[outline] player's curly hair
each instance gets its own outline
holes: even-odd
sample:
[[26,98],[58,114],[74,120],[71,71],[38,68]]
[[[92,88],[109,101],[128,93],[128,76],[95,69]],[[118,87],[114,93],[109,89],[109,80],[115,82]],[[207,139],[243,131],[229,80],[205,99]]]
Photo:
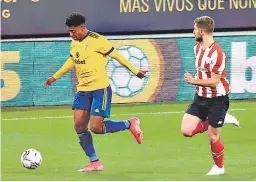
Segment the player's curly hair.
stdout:
[[84,15],[80,13],[76,12],[74,12],[70,14],[66,19],[66,26],[70,27],[73,26],[78,26],[82,24],[85,24],[85,20],[86,20]]

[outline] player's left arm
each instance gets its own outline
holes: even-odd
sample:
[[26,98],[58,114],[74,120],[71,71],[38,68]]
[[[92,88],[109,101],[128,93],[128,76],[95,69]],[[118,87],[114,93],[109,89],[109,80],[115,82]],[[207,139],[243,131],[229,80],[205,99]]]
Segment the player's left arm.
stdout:
[[217,55],[215,60],[213,60],[214,62],[213,68],[211,73],[211,77],[204,80],[200,79],[196,79],[192,77],[189,73],[185,73],[185,79],[188,83],[196,85],[211,87],[217,87],[217,86],[219,83],[222,76],[222,72],[224,71],[226,62],[225,57],[226,59],[225,53],[221,52],[216,52]]
[[109,54],[110,57],[116,60],[121,64],[128,69],[134,74],[138,77],[141,78],[145,77],[147,71],[140,70],[138,69],[132,64],[122,55],[121,55],[116,49],[112,51],[111,54]]
[[100,39],[102,47],[101,45],[101,47],[98,51],[104,55],[106,56],[110,56],[112,58],[116,60],[125,67],[138,77],[141,78],[145,77],[146,73],[146,71],[143,71],[138,69],[132,64],[122,55],[115,49],[112,45],[105,37],[101,36]]

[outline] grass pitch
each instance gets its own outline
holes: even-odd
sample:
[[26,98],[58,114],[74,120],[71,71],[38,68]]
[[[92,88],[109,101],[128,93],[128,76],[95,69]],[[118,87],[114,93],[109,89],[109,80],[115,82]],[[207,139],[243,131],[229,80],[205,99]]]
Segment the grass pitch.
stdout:
[[[224,125],[221,137],[225,146],[225,153],[224,157],[226,174],[222,176],[208,176],[204,175],[211,169],[213,162],[211,156],[210,148],[206,133],[197,135],[192,138],[186,138],[181,135],[180,130],[180,124],[183,114],[182,112],[187,108],[188,103],[153,104],[133,105],[116,105],[112,107],[112,115],[110,119],[115,120],[121,120],[136,116],[140,117],[141,121],[141,126],[144,132],[144,142],[140,145],[138,145],[132,135],[127,131],[112,134],[98,135],[93,134],[94,142],[97,153],[100,159],[104,163],[105,170],[101,172],[79,173],[77,170],[87,164],[88,160],[81,148],[76,134],[73,128],[72,110],[68,107],[51,107],[43,108],[39,107],[31,108],[6,108],[2,109],[1,136],[1,172],[2,180],[31,180],[36,181],[71,180],[75,181],[100,180],[195,180],[256,180],[256,135],[254,135],[256,124],[254,116],[256,109],[256,101],[231,101],[231,105],[229,113],[237,117],[240,121],[241,126],[238,128],[231,125]],[[34,170],[30,170],[23,168],[20,162],[20,155],[26,148],[35,148],[41,152],[43,159],[42,165]]]

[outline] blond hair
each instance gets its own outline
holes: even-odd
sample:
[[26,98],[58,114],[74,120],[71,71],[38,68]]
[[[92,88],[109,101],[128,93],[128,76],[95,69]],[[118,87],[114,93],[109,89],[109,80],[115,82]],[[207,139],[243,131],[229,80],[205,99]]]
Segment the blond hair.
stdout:
[[202,17],[197,17],[194,21],[194,25],[195,23],[197,27],[201,29],[203,29],[208,33],[212,33],[214,31],[215,25],[214,21],[211,17],[207,16],[200,16]]

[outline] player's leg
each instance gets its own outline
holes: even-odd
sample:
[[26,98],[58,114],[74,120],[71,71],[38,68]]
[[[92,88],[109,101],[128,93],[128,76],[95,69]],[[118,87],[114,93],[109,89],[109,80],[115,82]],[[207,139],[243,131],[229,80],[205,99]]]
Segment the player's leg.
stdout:
[[112,92],[110,86],[106,88],[97,90],[93,92],[93,99],[91,109],[91,120],[90,127],[91,131],[97,134],[112,133],[124,130],[129,129],[130,125],[130,121],[126,120],[115,122],[110,120],[108,121],[104,121],[104,118],[106,118],[110,117],[111,106]]
[[[183,135],[187,137],[191,137],[198,133],[202,133],[207,130],[208,126],[208,120],[206,120],[207,114],[207,109],[204,107],[200,106],[194,102],[188,108],[186,112],[183,117],[181,127],[181,131]],[[197,99],[196,97],[195,99]]]
[[79,142],[86,155],[87,155],[91,163],[92,162],[97,161],[98,159],[94,148],[92,136],[89,130],[88,129],[88,125],[90,118],[90,114],[89,112],[85,110],[81,110],[75,109],[74,112],[74,120],[75,130],[79,138]]
[[137,118],[133,118],[126,120],[112,121],[114,120],[105,120],[104,122],[104,118],[109,118],[110,116],[111,104],[112,92],[111,87],[108,87],[104,89],[100,89],[93,92],[93,99],[91,111],[91,131],[97,134],[113,133],[125,130],[130,130],[136,139],[138,143],[142,143],[142,132],[140,128],[140,120]]
[[[227,112],[224,120],[224,124],[232,124],[237,127],[241,126],[240,125],[240,123],[237,118],[232,115],[228,113]],[[208,118],[207,118],[205,122],[206,122],[207,125],[209,123]],[[205,131],[209,130],[208,129],[207,127]]]
[[143,133],[141,129],[140,128],[140,120],[137,118],[136,117],[128,119],[129,120],[104,120],[104,117],[100,116],[96,116],[92,114],[91,115],[91,131],[97,134],[113,133],[125,130],[130,130],[130,131],[133,135],[138,143],[141,144],[143,139]]
[[224,166],[223,162],[224,150],[224,146],[220,138],[220,134],[221,128],[224,124],[225,116],[229,107],[229,101],[228,96],[224,96],[219,99],[214,100],[213,106],[214,104],[214,106],[209,109],[209,120],[208,135],[210,142],[211,147],[212,157],[214,161],[214,165],[210,172],[206,175],[217,175],[224,174]]
[[90,128],[93,133],[98,134],[113,133],[121,131],[128,129],[129,129],[130,125],[130,124],[129,120],[116,121],[108,120],[104,121],[104,117],[102,116],[98,116],[91,114],[91,121]]
[[[88,166],[93,163],[98,162],[98,158],[94,148],[92,136],[89,130],[88,129],[88,125],[90,118],[90,109],[92,100],[91,93],[89,92],[78,92],[75,97],[75,100],[73,104],[72,108],[74,111],[74,127],[77,134],[79,138],[79,142],[86,155],[87,155],[90,161],[90,163]],[[87,166],[86,167],[79,170],[79,171],[83,172],[84,171],[88,171]]]

